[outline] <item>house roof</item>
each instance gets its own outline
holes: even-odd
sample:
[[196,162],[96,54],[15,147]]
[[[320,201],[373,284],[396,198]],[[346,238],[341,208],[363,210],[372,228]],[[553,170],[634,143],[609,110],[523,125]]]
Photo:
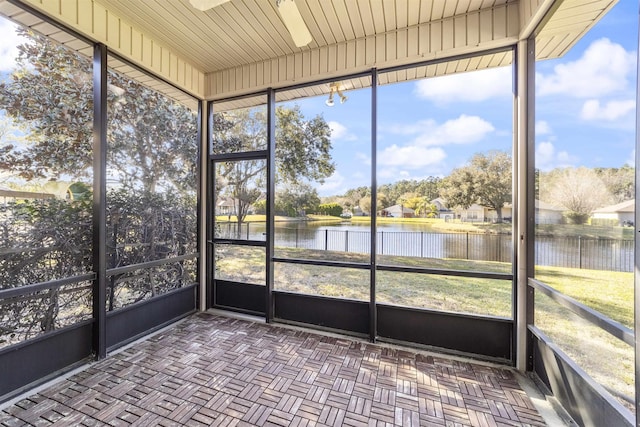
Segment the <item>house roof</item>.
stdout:
[[446,204],[447,204],[445,199],[441,197],[438,197],[430,201],[430,203],[434,204],[438,203],[442,205],[442,206],[446,206]]
[[620,213],[624,212],[629,213],[633,213],[635,210],[635,199],[631,199],[633,200],[628,200],[617,204],[604,207],[594,210],[593,214],[594,213]]
[[[400,69],[378,76],[381,84],[469,71],[512,64],[512,51],[501,51],[535,33],[537,59],[561,57],[615,4],[616,0],[585,1],[579,0],[462,0],[453,1],[431,0],[394,1],[374,0],[294,0],[313,39],[307,46],[296,47],[281,18],[275,0],[231,0],[207,11],[196,10],[187,0],[71,0],[65,1],[23,0],[25,4],[76,30],[88,39],[104,43],[119,56],[160,76],[167,81],[200,99],[219,99],[307,82],[325,80],[366,71],[374,67],[382,69],[437,59],[439,63],[420,67],[410,72]],[[7,0],[0,0],[0,13],[92,57],[92,47]],[[111,67],[178,97],[181,91],[148,76],[114,56],[109,58]],[[296,98],[328,92],[328,84],[298,89],[287,96]],[[348,78],[340,83],[347,89],[370,86],[370,78]],[[486,52],[481,56],[472,58],[467,56],[475,52]],[[242,101],[249,104],[257,100],[253,97]]]
[[228,207],[234,207],[235,205],[235,199],[228,197],[224,197],[226,198],[220,198],[216,204],[216,206],[221,207],[225,206]]

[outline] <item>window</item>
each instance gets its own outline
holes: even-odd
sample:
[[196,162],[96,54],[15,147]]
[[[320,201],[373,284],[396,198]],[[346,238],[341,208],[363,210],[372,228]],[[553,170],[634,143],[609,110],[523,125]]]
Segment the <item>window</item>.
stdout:
[[[354,263],[368,268],[371,249],[371,224],[367,213],[361,209],[361,201],[370,197],[371,163],[371,112],[371,78],[367,76],[333,81],[297,89],[276,92],[276,109],[275,256],[278,260],[275,269],[275,289],[293,291],[308,294],[364,300],[369,301],[368,271],[347,268]],[[325,267],[286,263],[291,259],[334,263]]]
[[599,315],[618,323],[620,331],[633,329],[634,257],[635,164],[635,104],[637,29],[637,2],[622,0],[572,48],[560,58],[550,58],[543,39],[537,40],[536,87],[536,200],[535,278],[546,287],[535,291],[535,324],[585,371],[629,408],[634,407],[634,347],[625,343],[562,306],[546,294],[566,296],[596,311]]
[[[11,60],[4,59],[1,73],[0,138],[0,290],[15,290],[12,296],[0,300],[0,347],[9,345],[89,319],[92,315],[91,276],[85,277],[92,269],[92,118],[92,63],[89,58],[46,37],[0,18],[3,34],[13,34],[14,46]],[[66,34],[65,39],[77,48],[86,49],[88,45]],[[51,286],[31,291],[31,285],[49,282]],[[71,283],[63,285],[54,283],[60,279],[71,279]]]
[[[377,262],[380,270],[377,274],[377,302],[446,311],[507,317],[512,316],[512,158],[513,134],[512,51],[505,51],[489,55],[383,73],[379,74],[377,160],[377,206],[369,211],[377,216]],[[446,270],[471,272],[462,277],[446,275]],[[415,273],[392,271],[398,267],[412,268]]]
[[[198,143],[196,102],[186,103],[165,95],[161,90],[165,85],[154,79],[144,84],[130,77],[130,67],[110,55],[108,82],[107,214],[108,286],[107,310],[113,310],[196,282],[197,229]],[[124,271],[120,268],[140,265],[138,269]],[[163,261],[159,265],[145,266],[146,262]]]

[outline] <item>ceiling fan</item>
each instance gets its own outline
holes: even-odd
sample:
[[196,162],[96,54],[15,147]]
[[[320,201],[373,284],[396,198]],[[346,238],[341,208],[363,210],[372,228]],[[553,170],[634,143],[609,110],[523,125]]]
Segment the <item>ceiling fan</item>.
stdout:
[[[294,0],[275,0],[277,8],[280,14],[282,20],[290,34],[296,46],[301,47],[305,46],[312,41],[312,37],[306,25]],[[191,5],[198,10],[205,11],[223,4],[231,0],[190,0]]]

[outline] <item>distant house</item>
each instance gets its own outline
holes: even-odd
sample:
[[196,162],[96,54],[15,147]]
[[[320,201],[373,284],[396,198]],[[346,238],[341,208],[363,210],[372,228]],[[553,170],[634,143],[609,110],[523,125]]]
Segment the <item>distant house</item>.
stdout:
[[559,224],[563,223],[564,219],[563,215],[564,209],[539,200],[535,200],[535,214],[536,224]]
[[635,199],[625,201],[617,204],[597,209],[593,212],[592,217],[594,219],[616,220],[619,225],[630,224],[634,224],[635,206]]
[[445,200],[439,197],[430,201],[430,203],[436,206],[437,212],[437,217],[445,219],[453,219],[455,214],[452,210],[448,208]]
[[[218,200],[216,204],[215,211],[216,215],[235,215],[239,204],[239,200],[235,198],[229,197],[225,197]],[[246,213],[250,215],[255,213],[255,209],[253,205],[246,207]],[[261,200],[262,196],[256,200],[256,202]]]
[[358,206],[357,206],[353,208],[353,216],[367,216],[367,214]]
[[484,222],[484,216],[485,208],[477,204],[473,204],[467,208],[463,208],[459,207],[455,209],[456,218],[464,222]]
[[384,217],[407,218],[415,218],[415,210],[405,207],[401,205],[393,205],[378,212],[378,215]]
[[[473,204],[466,209],[460,208],[455,209],[456,218],[464,222],[496,222],[498,218],[496,210],[488,207],[475,204]],[[502,207],[502,218],[503,220],[512,218],[512,204],[508,203]]]
[[216,204],[216,215],[235,215],[236,209],[235,199],[228,197],[226,198],[221,198]]

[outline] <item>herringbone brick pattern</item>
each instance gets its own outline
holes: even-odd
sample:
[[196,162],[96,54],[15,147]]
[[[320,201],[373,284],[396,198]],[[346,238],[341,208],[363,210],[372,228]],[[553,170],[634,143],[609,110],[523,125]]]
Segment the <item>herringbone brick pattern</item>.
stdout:
[[429,356],[372,344],[202,313],[193,316],[166,331],[95,364],[73,376],[0,412],[0,425],[66,426],[70,425],[159,426],[315,426],[544,426],[544,422],[525,393],[520,388],[511,370]]

